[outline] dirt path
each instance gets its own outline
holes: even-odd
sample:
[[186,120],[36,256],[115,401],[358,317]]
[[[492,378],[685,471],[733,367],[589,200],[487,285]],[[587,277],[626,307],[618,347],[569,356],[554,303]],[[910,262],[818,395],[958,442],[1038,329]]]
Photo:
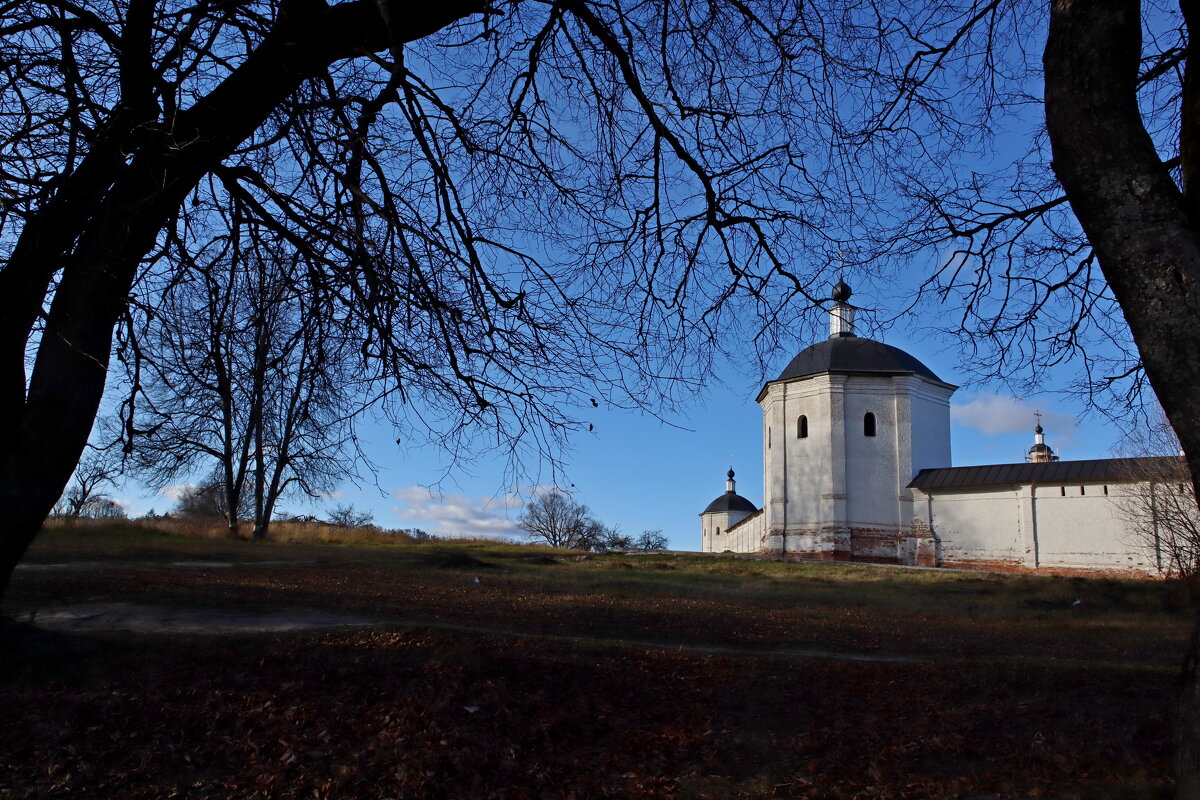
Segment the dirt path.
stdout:
[[380,620],[335,613],[307,610],[282,610],[267,612],[252,612],[116,603],[77,604],[42,608],[8,608],[4,612],[17,622],[29,623],[44,629],[68,632],[125,631],[142,633],[189,634],[271,633],[380,624]]
[[586,645],[611,645],[640,649],[722,655],[770,656],[851,662],[926,663],[932,659],[895,655],[854,653],[805,648],[783,648],[761,649],[702,644],[601,637],[552,635],[487,626],[422,619],[372,618],[321,611],[296,609],[261,612],[158,606],[128,603],[92,603],[40,608],[8,607],[2,612],[18,623],[27,623],[46,630],[68,633],[115,631],[162,634],[205,634],[212,635],[293,632],[334,628],[371,626],[430,629],[497,636],[541,638]]

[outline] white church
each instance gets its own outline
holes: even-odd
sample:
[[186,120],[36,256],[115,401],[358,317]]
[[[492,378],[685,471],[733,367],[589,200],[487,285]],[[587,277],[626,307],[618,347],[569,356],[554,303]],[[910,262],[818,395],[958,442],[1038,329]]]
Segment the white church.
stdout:
[[802,350],[756,397],[762,410],[763,504],[761,508],[737,493],[731,467],[724,492],[701,513],[703,552],[763,553],[776,556],[1009,570],[1117,570],[1156,574],[1164,569],[1162,549],[1146,545],[1146,536],[1133,532],[1121,505],[1139,483],[1129,465],[1144,459],[1059,460],[1047,444],[1040,424],[1025,462],[985,466],[951,467],[949,399],[958,387],[942,380],[920,361],[899,348],[854,335],[850,287],[840,280],[833,290],[829,338]]

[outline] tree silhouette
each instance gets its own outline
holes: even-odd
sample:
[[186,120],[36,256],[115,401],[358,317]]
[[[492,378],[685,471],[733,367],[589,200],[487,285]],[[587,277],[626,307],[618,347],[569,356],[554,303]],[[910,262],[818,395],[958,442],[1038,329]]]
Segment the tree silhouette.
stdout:
[[100,405],[113,347],[129,378],[122,414],[126,439],[147,435],[154,425],[140,422],[144,373],[136,314],[154,315],[161,299],[191,266],[179,257],[247,229],[261,230],[305,255],[306,289],[337,307],[355,334],[359,390],[408,428],[467,459],[482,443],[514,453],[558,454],[569,431],[587,423],[569,411],[587,403],[659,408],[690,387],[713,356],[715,335],[737,320],[729,301],[743,291],[755,301],[746,318],[801,332],[813,278],[826,270],[795,258],[804,244],[825,241],[818,206],[801,211],[799,201],[825,192],[805,183],[809,168],[794,146],[808,122],[786,112],[803,107],[808,87],[798,6],[756,9],[740,2],[622,7],[584,2],[450,2],[419,10],[384,0],[254,2],[232,5],[141,1],[113,4],[19,0],[0,8],[1,231],[5,256],[0,285],[0,417],[11,430],[0,445],[0,498],[11,511],[0,542],[0,591],[68,479]]
[[[963,337],[981,374],[1010,379],[1018,367],[1038,372],[1077,354],[1085,360],[1085,388],[1109,387],[1134,398],[1148,379],[1181,440],[1194,486],[1200,476],[1200,353],[1192,346],[1200,318],[1193,10],[1116,2],[999,3],[891,4],[695,1],[602,4],[583,0],[456,0],[417,8],[391,0],[211,3],[14,1],[0,7],[0,234],[5,257],[0,286],[0,499],[8,514],[0,540],[0,591],[70,478],[101,403],[116,328],[136,308],[151,309],[174,276],[171,247],[188,253],[230,229],[225,207],[311,253],[311,289],[335,297],[356,327],[363,391],[465,457],[484,437],[493,447],[555,454],[587,401],[645,407],[710,365],[716,336],[748,326],[760,354],[805,331],[838,250],[847,249],[844,269],[881,276],[914,258],[934,259],[924,294],[957,310],[945,327]],[[1200,631],[1196,626],[1180,719],[1179,796],[1200,797]],[[132,374],[125,429],[138,437],[139,356],[136,336],[121,335],[117,352]],[[1044,70],[1045,128],[1020,111],[1042,105],[1041,66],[1030,55],[1048,25]],[[1005,159],[1013,130],[1029,139],[1026,159]],[[1111,364],[1094,355],[1096,342],[1119,345]]]

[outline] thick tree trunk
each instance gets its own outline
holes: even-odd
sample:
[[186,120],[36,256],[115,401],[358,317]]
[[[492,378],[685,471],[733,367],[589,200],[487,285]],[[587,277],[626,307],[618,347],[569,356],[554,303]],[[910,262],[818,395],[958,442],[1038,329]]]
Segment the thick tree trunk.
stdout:
[[[154,7],[147,2],[137,6],[145,13],[128,15],[122,70],[122,102],[92,152],[25,227],[0,275],[0,421],[8,430],[0,446],[0,502],[6,513],[0,533],[0,601],[18,563],[68,482],[90,434],[104,389],[114,327],[127,302],[137,267],[196,183],[258,129],[272,112],[307,79],[339,60],[354,58],[427,36],[466,16],[482,12],[489,4],[480,0],[454,0],[418,9],[394,0],[358,0],[330,6],[321,0],[284,0],[272,32],[220,85],[190,108],[171,117],[171,128],[146,136],[147,91],[154,67],[149,49],[134,52]],[[62,269],[27,386],[25,368],[26,351],[53,276]],[[141,130],[137,145],[130,148],[125,132]]]
[[[1176,185],[1145,128],[1138,108],[1136,86],[1141,50],[1140,8],[1137,0],[1100,1],[1052,0],[1050,31],[1044,58],[1047,125],[1054,156],[1053,167],[1091,244],[1107,280],[1125,315],[1148,377],[1184,449],[1194,486],[1200,489],[1200,373],[1200,350],[1195,345],[1200,329],[1200,228],[1189,199],[1200,187]],[[1200,692],[1196,669],[1200,653],[1200,617],[1184,669],[1176,728],[1177,798],[1200,798]],[[1195,124],[1183,125],[1184,179],[1193,171]],[[1194,107],[1195,97],[1184,97],[1184,109]]]

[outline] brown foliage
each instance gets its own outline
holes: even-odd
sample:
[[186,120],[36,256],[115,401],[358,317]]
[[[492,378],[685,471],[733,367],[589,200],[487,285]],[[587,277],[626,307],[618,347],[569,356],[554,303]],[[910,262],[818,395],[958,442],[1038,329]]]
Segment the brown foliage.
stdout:
[[[661,556],[560,560],[555,568],[529,563],[528,548],[473,548],[462,569],[433,569],[432,547],[347,547],[150,540],[109,552],[110,542],[47,536],[33,557],[59,563],[68,555],[103,568],[24,572],[13,588],[14,602],[37,605],[95,598],[186,607],[339,609],[386,621],[369,631],[214,637],[107,634],[0,651],[24,653],[0,670],[0,797],[205,798],[743,797],[862,798],[1165,796],[1170,787],[1167,712],[1186,625],[1182,615],[1154,604],[1166,584],[1058,578],[934,575],[855,566],[782,564]],[[151,561],[205,553],[235,565],[220,569],[149,567]],[[908,655],[916,660],[874,664],[857,656]]]

